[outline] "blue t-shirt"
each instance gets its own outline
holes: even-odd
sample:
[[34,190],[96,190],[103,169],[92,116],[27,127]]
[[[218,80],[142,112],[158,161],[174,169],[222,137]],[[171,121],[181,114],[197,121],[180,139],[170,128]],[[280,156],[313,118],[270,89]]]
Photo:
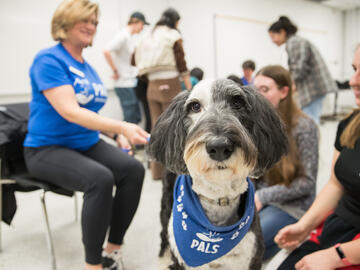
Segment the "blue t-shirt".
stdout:
[[252,78],[253,79],[249,82],[250,81],[246,81],[248,80],[244,77],[241,78],[243,85],[253,85],[253,83],[254,79]]
[[[196,77],[190,76],[190,80],[192,87],[193,88],[199,81]],[[181,84],[182,90],[186,90],[186,88],[184,83],[182,80]]]
[[60,42],[59,44],[39,52],[36,56],[30,69],[30,75],[32,90],[32,99],[30,103],[30,114],[28,126],[28,133],[24,142],[24,146],[29,147],[38,147],[52,145],[58,145],[74,149],[85,151],[99,141],[99,131],[94,131],[68,121],[58,114],[43,94],[43,91],[64,85],[71,85],[74,89],[77,101],[80,106],[92,111],[97,112],[102,108],[107,99],[107,92],[103,84],[95,70],[85,61],[82,63],[74,59],[66,50]]

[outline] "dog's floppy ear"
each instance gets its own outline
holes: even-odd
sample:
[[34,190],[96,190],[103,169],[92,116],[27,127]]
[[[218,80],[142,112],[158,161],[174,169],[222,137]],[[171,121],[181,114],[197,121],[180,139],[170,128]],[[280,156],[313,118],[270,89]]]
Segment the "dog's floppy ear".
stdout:
[[245,92],[250,104],[252,104],[252,109],[249,116],[253,119],[253,124],[249,131],[253,136],[253,140],[258,150],[257,160],[257,164],[251,176],[257,178],[263,174],[277,162],[288,150],[288,140],[285,127],[278,113],[272,104],[257,91],[255,87],[249,86],[243,86],[241,87]]
[[189,95],[189,91],[181,91],[172,101],[168,108],[161,114],[154,127],[151,133],[151,136],[148,148],[148,152],[151,157],[165,165],[166,168],[171,171],[178,174],[187,174],[187,168],[183,158],[187,132],[184,122],[186,116],[186,112],[184,105]]

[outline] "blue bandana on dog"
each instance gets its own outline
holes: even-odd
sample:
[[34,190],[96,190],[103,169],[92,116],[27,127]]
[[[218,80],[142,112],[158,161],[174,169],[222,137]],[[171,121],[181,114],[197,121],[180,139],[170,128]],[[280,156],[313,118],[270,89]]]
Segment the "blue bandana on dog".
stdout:
[[180,175],[177,179],[174,189],[173,218],[173,227],[176,244],[179,251],[183,259],[188,266],[195,267],[208,263],[226,254],[234,247],[238,244],[248,231],[252,223],[254,212],[254,188],[249,178],[246,179],[248,183],[248,189],[246,199],[245,212],[238,222],[230,226],[219,227],[212,225],[205,214],[197,196],[192,189],[192,180],[190,176],[186,175]]

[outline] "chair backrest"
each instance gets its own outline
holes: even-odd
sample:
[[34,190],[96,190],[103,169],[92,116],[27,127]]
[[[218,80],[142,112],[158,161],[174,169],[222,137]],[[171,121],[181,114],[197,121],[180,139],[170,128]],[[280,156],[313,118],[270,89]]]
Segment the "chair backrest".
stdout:
[[1,169],[1,177],[6,177],[13,174],[26,173],[26,168],[25,163],[23,155],[23,142],[26,135],[27,130],[27,126],[29,111],[29,103],[16,103],[14,104],[10,104],[0,105],[0,147]]

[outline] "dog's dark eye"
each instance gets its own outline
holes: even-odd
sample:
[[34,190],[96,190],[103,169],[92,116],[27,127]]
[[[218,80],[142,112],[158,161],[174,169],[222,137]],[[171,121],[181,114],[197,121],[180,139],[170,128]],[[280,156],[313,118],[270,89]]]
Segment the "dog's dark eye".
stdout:
[[189,109],[193,112],[197,113],[201,111],[201,107],[200,103],[196,102],[193,102],[189,104]]
[[238,109],[244,106],[245,106],[245,102],[243,98],[239,95],[235,95],[237,96],[233,96],[231,99],[231,104],[234,108]]

